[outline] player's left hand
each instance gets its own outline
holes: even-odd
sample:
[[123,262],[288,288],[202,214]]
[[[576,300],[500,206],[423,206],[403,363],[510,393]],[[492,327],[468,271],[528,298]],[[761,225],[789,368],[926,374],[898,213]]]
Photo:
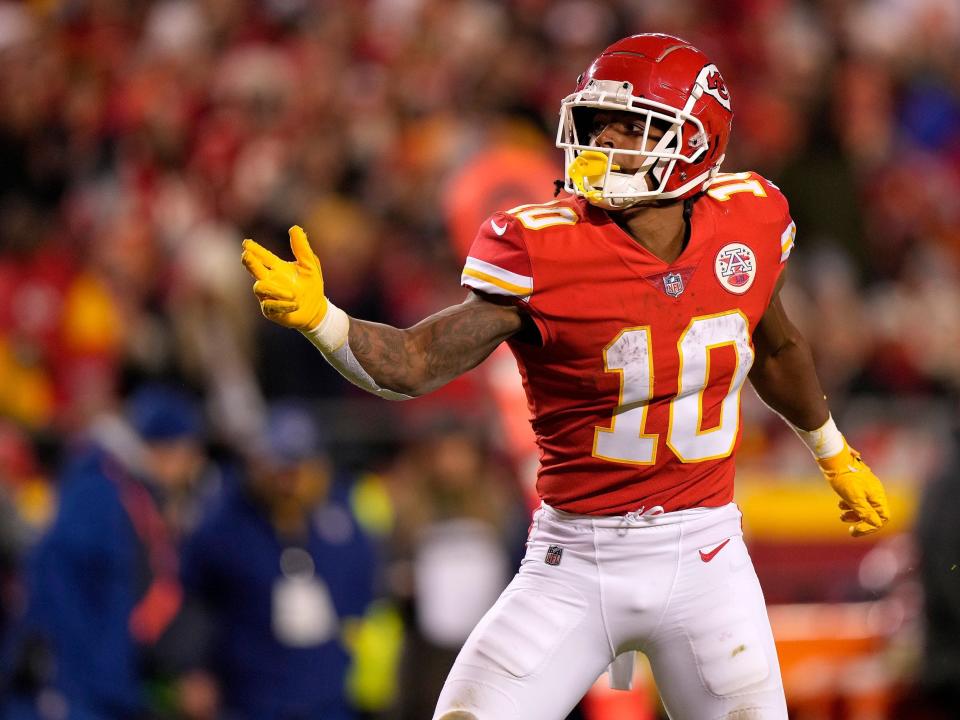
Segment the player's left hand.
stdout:
[[862,459],[859,452],[851,448],[844,440],[844,448],[840,453],[829,458],[819,459],[818,464],[831,486],[841,499],[839,503],[841,521],[851,524],[850,533],[854,538],[878,531],[889,519],[889,507],[884,488],[880,480]]

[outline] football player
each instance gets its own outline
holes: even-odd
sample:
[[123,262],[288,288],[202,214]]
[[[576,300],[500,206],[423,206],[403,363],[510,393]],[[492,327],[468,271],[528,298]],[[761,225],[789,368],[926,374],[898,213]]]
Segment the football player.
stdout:
[[566,154],[564,197],[494,213],[480,228],[461,274],[468,298],[404,330],[350,318],[325,298],[320,263],[299,226],[289,232],[295,261],[284,261],[249,239],[244,241],[243,260],[266,318],[302,332],[346,379],[379,396],[399,400],[426,394],[477,365],[505,340],[517,358],[541,455],[537,488],[543,504],[536,510],[520,571],[465,643],[440,696],[435,716],[444,720],[556,720],[565,716],[608,665],[621,671],[634,650],[647,654],[667,712],[675,719],[788,717],[775,648],[758,579],[741,538],[741,515],[733,500],[734,455],[740,438],[739,393],[748,377],[761,398],[795,428],[839,497],[840,516],[855,536],[876,532],[889,518],[884,488],[833,422],[815,371],[810,349],[785,313],[778,295],[796,234],[786,201],[776,186],[753,172],[719,174],[731,127],[731,98],[718,68],[699,50],[677,37],[649,33],[619,40],[599,55],[561,105],[557,144]]

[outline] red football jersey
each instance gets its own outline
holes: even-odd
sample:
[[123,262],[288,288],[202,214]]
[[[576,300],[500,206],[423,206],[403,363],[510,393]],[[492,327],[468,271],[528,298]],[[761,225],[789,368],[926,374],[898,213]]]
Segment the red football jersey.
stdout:
[[510,339],[525,389],[541,457],[536,488],[549,505],[574,513],[612,515],[660,504],[666,511],[727,504],[733,497],[734,454],[740,439],[740,391],[753,361],[752,332],[764,313],[793,244],[795,230],[785,198],[775,186],[754,173],[722,174],[693,207],[689,243],[675,262],[664,263],[629,236],[602,210],[579,198],[567,197],[539,205],[525,205],[495,214],[482,225],[466,260],[461,281],[467,288],[513,301],[527,311],[541,332],[542,347]]

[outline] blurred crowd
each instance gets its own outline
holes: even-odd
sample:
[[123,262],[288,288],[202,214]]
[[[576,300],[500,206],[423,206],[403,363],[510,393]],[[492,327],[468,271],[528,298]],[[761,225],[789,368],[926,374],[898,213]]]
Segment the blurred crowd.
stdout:
[[[812,343],[826,391],[880,471],[918,487],[943,468],[960,376],[960,5],[954,0],[33,0],[0,2],[0,640],[10,717],[350,718],[428,716],[443,676],[470,627],[508,580],[521,551],[530,502],[531,455],[513,360],[499,356],[431,397],[397,405],[372,400],[339,378],[301,337],[263,321],[238,258],[243,236],[286,254],[286,228],[301,223],[322,261],[328,294],[350,314],[404,327],[465,296],[457,280],[466,249],[479,222],[494,209],[549,199],[563,170],[553,146],[559,103],[602,46],[627,33],[661,31],[679,35],[703,49],[724,72],[736,115],[726,171],[757,170],[785,190],[799,231],[785,296],[791,315]],[[780,472],[810,473],[810,458],[778,420],[745,395],[744,461]]]

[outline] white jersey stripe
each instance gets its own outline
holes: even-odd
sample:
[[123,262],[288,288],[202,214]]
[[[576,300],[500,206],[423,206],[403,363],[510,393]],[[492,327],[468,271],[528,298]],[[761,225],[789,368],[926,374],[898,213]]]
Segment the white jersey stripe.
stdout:
[[463,271],[471,270],[474,277],[481,273],[483,276],[499,280],[502,284],[514,287],[518,290],[517,294],[532,294],[533,286],[533,278],[508,271],[498,266],[468,255]]
[[781,236],[781,253],[780,262],[782,263],[787,260],[793,248],[796,231],[795,223],[791,222],[784,231]]
[[469,274],[468,273],[473,271],[464,270],[461,279],[461,284],[468,287],[488,294],[512,297],[517,297],[524,301],[529,301],[530,291],[518,292],[514,289],[509,289],[499,284],[486,279],[482,279]]

